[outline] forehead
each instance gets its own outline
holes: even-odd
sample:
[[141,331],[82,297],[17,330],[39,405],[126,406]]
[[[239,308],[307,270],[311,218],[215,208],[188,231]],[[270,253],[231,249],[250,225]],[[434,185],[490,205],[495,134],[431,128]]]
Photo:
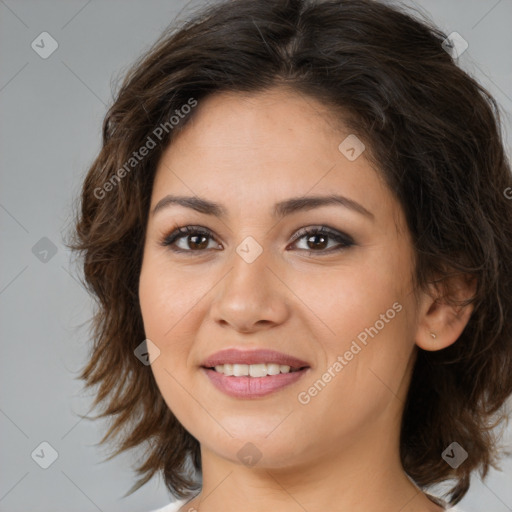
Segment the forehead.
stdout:
[[227,204],[240,214],[242,206],[252,209],[290,197],[318,194],[337,193],[350,197],[361,203],[372,212],[396,206],[379,173],[372,168],[364,153],[351,162],[339,149],[340,143],[353,136],[329,108],[316,100],[294,92],[286,88],[276,88],[252,94],[227,92],[214,94],[200,101],[189,123],[175,137],[160,159],[155,180],[153,205],[167,193],[194,194]]
[[265,91],[251,94],[228,92],[216,93],[200,101],[184,130],[178,133],[169,149],[170,153],[187,152],[187,158],[192,156],[190,150],[194,153],[197,160],[207,154],[211,162],[229,166],[234,160],[243,159],[247,161],[257,156],[259,164],[265,160],[276,163],[296,160],[306,157],[308,161],[327,162],[333,159],[330,149],[340,136],[331,126],[334,118],[325,106],[312,99],[307,99],[287,89],[275,88]]

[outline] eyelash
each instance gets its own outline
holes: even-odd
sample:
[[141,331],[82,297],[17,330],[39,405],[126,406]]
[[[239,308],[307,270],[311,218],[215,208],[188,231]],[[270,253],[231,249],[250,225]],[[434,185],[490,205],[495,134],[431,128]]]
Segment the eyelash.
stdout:
[[[318,235],[322,235],[330,238],[341,244],[341,247],[335,248],[315,250],[299,249],[310,254],[329,254],[347,249],[355,244],[351,237],[343,233],[325,226],[318,227],[312,227],[302,228],[296,233],[292,239],[292,244],[307,236]],[[199,253],[204,252],[209,249],[197,250],[188,249],[188,250],[172,247],[176,241],[189,235],[198,234],[213,239],[211,231],[200,226],[185,226],[176,228],[161,241],[161,245],[168,248],[174,252],[179,253]]]

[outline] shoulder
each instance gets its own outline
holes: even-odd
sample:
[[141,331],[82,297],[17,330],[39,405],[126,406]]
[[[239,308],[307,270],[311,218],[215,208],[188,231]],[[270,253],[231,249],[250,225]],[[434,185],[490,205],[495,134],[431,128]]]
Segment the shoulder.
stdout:
[[182,500],[178,500],[168,504],[160,508],[159,508],[148,512],[178,512],[181,507],[190,500],[188,499],[184,499]]

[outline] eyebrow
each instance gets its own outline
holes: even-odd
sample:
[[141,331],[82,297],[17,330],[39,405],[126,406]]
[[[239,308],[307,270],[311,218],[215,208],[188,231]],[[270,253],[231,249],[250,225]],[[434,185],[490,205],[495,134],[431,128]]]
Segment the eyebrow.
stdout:
[[[298,211],[309,210],[334,204],[343,206],[374,220],[374,215],[359,203],[351,199],[341,195],[332,194],[325,196],[305,196],[292,198],[276,203],[274,207],[273,216],[279,218],[289,215]],[[189,196],[185,196],[167,195],[157,203],[152,212],[153,217],[159,211],[172,205],[178,205],[195,210],[197,212],[222,218],[228,217],[228,213],[225,207],[218,203],[197,197]]]

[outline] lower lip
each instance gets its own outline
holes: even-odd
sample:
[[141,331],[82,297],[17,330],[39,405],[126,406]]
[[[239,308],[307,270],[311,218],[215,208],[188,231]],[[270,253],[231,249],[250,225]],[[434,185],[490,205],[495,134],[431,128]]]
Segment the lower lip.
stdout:
[[243,377],[227,376],[214,370],[202,367],[202,369],[216,388],[228,395],[237,398],[253,398],[265,396],[284,388],[296,382],[308,372],[309,367],[295,372],[262,377],[253,377],[241,376]]

